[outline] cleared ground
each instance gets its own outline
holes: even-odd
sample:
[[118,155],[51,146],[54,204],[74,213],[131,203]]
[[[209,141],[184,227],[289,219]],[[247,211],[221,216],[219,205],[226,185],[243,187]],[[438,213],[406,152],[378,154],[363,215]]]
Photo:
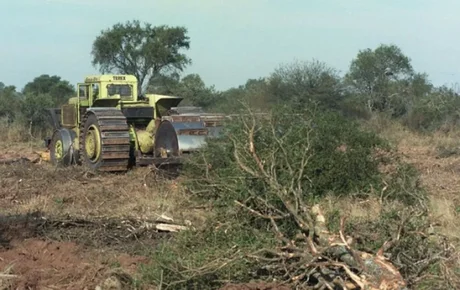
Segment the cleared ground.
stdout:
[[439,232],[448,237],[456,244],[460,245],[460,142],[460,132],[438,133],[427,135],[414,134],[397,126],[389,126],[381,134],[393,142],[398,148],[399,153],[405,161],[414,165],[421,174],[421,184],[426,188],[429,193],[429,198],[430,202],[429,206],[434,229]]
[[[1,144],[0,149],[0,161],[9,160],[8,164],[0,164],[0,272],[0,289],[9,289],[11,285],[25,289],[94,289],[112,275],[119,275],[118,281],[124,281],[131,286],[136,285],[137,270],[141,263],[148,263],[148,253],[161,239],[170,237],[168,225],[194,226],[206,217],[203,209],[189,207],[186,194],[177,186],[177,181],[169,181],[159,177],[150,168],[140,168],[126,174],[107,174],[95,176],[81,168],[56,169],[46,162],[40,162],[35,152],[40,148],[24,144],[18,148]],[[157,229],[158,224],[166,226],[166,230]],[[131,289],[124,285],[121,289]]]

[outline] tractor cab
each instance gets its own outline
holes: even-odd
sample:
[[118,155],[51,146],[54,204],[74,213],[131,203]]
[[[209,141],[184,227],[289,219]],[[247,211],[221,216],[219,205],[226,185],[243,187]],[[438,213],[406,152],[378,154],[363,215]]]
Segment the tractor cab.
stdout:
[[131,75],[98,75],[96,76],[90,76],[86,77],[84,83],[77,83],[78,99],[80,106],[84,107],[103,106],[103,107],[110,106],[117,106],[117,103],[126,101],[127,102],[136,102],[138,98],[137,91],[138,86],[137,79]]

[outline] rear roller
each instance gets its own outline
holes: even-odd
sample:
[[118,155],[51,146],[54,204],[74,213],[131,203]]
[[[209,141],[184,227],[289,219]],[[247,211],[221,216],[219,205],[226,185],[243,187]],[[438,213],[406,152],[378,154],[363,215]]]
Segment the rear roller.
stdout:
[[155,134],[155,158],[164,155],[178,157],[198,151],[205,147],[208,138],[214,138],[218,136],[222,127],[221,122],[222,117],[186,115],[174,115],[170,116],[164,117]]
[[219,119],[212,123],[213,119],[194,115],[175,115],[164,117],[159,125],[155,133],[154,146],[154,164],[158,167],[163,168],[172,173],[176,176],[179,172],[187,156],[202,149],[206,144],[207,138],[212,138],[216,136],[220,127]]
[[80,130],[80,160],[82,164],[87,166],[93,170],[109,172],[114,172],[127,171],[130,163],[130,141],[129,128],[125,117],[121,111],[114,109],[103,109],[101,110],[89,110],[83,117]]
[[177,134],[175,129],[172,123],[168,121],[162,121],[159,126],[155,133],[154,146],[154,157],[158,159],[159,158],[174,158],[179,156],[179,143]]

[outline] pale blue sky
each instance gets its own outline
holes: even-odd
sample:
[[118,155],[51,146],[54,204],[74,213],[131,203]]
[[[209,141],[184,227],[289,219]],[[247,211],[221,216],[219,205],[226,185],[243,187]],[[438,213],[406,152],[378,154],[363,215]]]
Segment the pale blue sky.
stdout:
[[85,75],[95,73],[90,56],[92,42],[101,30],[109,27],[116,23],[136,19],[158,25],[182,25],[188,28],[191,39],[191,48],[188,52],[194,63],[185,73],[199,73],[208,85],[214,84],[219,90],[242,84],[248,79],[266,76],[280,64],[292,61],[318,59],[343,72],[347,70],[350,62],[360,49],[374,48],[381,43],[392,43],[398,45],[411,59],[416,70],[428,73],[435,84],[446,84],[450,86],[460,81],[460,41],[458,37],[460,22],[460,1],[455,0],[227,0],[36,0],[0,0],[3,4],[0,13],[0,34],[2,38],[0,46],[0,81],[22,88],[26,82],[43,73],[59,75],[73,83],[81,81]]

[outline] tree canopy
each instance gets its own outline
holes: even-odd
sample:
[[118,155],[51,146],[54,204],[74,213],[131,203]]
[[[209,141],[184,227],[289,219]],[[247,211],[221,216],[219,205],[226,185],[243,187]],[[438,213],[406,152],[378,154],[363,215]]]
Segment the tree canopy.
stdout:
[[369,107],[374,110],[383,110],[388,107],[389,97],[394,91],[395,85],[401,84],[401,82],[410,80],[414,73],[410,58],[406,56],[398,46],[382,44],[373,50],[371,49],[360,50],[355,58],[352,60],[349,71],[345,77],[345,81],[358,95],[366,96]]
[[276,102],[291,102],[301,106],[313,101],[322,106],[332,108],[336,106],[341,97],[341,81],[335,69],[330,67],[324,63],[317,60],[311,61],[295,61],[289,64],[285,64],[277,68],[271,76],[270,81],[271,101]]
[[207,87],[201,77],[197,74],[189,74],[181,78],[179,74],[174,74],[167,76],[161,75],[151,79],[148,88],[149,92],[160,94],[173,95],[183,97],[182,105],[190,105],[208,108],[214,104],[216,95],[217,93],[214,87]]
[[138,21],[129,21],[125,23],[117,23],[110,28],[105,30],[97,37],[93,43],[92,52],[92,64],[99,67],[101,73],[112,73],[131,74],[137,77],[139,84],[139,93],[143,92],[143,85],[148,82],[151,78],[156,78],[160,75],[166,75],[177,72],[181,72],[191,61],[185,54],[181,53],[181,49],[189,49],[190,43],[186,28],[182,27],[171,27],[164,25],[155,27],[148,23],[142,24]]
[[70,84],[67,80],[62,80],[60,76],[55,75],[51,76],[47,74],[43,74],[33,79],[31,82],[26,84],[23,90],[23,94],[28,95],[39,95],[46,94],[51,96],[52,100],[55,105],[59,105],[65,102],[68,97],[72,96],[75,92],[74,86]]
[[16,90],[15,86],[7,86],[2,82],[0,82],[0,118],[6,118],[7,122],[12,122],[17,114],[17,110],[19,102],[18,94]]
[[395,80],[407,79],[413,72],[410,58],[403,54],[400,48],[394,45],[386,45],[382,44],[374,50],[368,49],[362,50],[357,54],[356,58],[352,60],[349,71],[346,77],[349,82],[357,89],[361,92],[371,94],[378,93],[388,81]]

